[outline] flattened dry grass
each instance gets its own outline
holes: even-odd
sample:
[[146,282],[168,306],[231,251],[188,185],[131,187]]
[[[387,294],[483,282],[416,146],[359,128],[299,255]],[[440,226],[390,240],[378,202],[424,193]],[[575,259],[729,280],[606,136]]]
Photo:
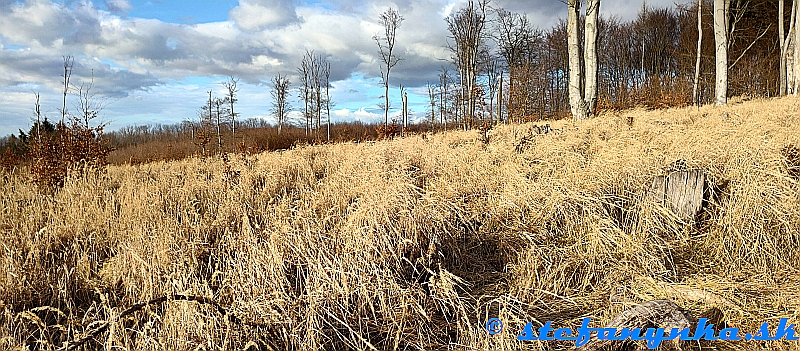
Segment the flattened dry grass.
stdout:
[[[587,315],[602,324],[633,303],[667,297],[696,314],[716,305],[726,314],[728,325],[754,331],[763,321],[786,317],[800,322],[800,197],[797,173],[788,145],[800,146],[799,100],[786,98],[736,103],[729,106],[609,113],[577,125],[564,121],[552,123],[556,131],[546,135],[531,135],[532,125],[499,126],[490,131],[487,145],[478,131],[455,132],[372,143],[304,147],[283,152],[108,167],[107,173],[69,179],[63,189],[52,195],[40,194],[24,174],[0,174],[0,309],[0,348],[57,348],[92,329],[96,320],[110,320],[134,303],[172,294],[210,297],[250,326],[237,324],[219,314],[215,307],[184,300],[152,305],[117,322],[85,347],[96,349],[309,349],[560,349],[570,344],[516,341],[516,333],[527,322],[554,321],[556,326],[575,326]],[[653,178],[678,158],[706,171],[712,184],[706,211],[695,223],[683,223],[666,209],[640,201]],[[799,349],[797,342],[711,344],[723,348]],[[505,333],[489,337],[482,325],[493,316],[506,321]]]

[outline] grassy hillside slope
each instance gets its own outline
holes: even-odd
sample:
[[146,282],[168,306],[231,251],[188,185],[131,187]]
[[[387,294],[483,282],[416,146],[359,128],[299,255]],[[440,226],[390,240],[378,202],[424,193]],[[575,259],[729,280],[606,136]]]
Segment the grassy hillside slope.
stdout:
[[[587,315],[602,324],[633,303],[667,297],[696,314],[715,306],[724,311],[729,325],[755,331],[763,321],[784,317],[800,323],[800,226],[799,157],[791,152],[790,144],[800,147],[800,99],[786,98],[710,107],[610,113],[582,123],[554,122],[555,133],[531,135],[532,125],[499,126],[490,131],[487,145],[478,131],[456,132],[373,143],[310,147],[246,157],[194,159],[109,168],[106,174],[71,180],[55,195],[40,195],[25,175],[0,174],[0,348],[57,348],[133,304],[166,295],[181,294],[210,297],[240,321],[225,317],[211,305],[186,300],[150,305],[121,319],[86,346],[103,349],[243,349],[438,349],[446,347],[473,349],[556,349],[570,346],[566,343],[516,341],[516,333],[527,322],[554,321],[554,326],[574,326]],[[640,201],[654,177],[679,158],[709,174],[712,195],[706,211],[696,223],[683,223],[662,208]],[[482,327],[489,317],[500,317],[507,325],[504,333],[490,337]],[[797,342],[770,342],[769,349],[799,349]],[[760,348],[761,344],[740,342],[713,346]]]

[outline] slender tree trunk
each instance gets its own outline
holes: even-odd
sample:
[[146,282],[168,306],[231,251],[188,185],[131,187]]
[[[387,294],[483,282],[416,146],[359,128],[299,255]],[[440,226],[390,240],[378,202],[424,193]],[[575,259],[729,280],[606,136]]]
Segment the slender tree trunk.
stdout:
[[408,123],[408,100],[407,93],[404,92],[403,97],[403,129],[404,133],[405,133]]
[[232,102],[230,103],[231,115],[231,125],[232,137],[234,140],[234,144],[235,142],[235,130],[236,116],[234,110],[234,103]]
[[790,79],[793,79],[794,74],[789,74],[790,72],[794,73],[793,67],[788,67],[788,54],[790,43],[793,42],[795,27],[796,11],[797,0],[793,0],[792,7],[790,13],[789,29],[787,35],[782,38],[780,42],[781,46],[781,57],[780,61],[781,71],[783,78],[781,78],[781,83],[782,85],[780,93],[784,95],[793,91],[790,83]]
[[64,72],[63,81],[64,85],[63,92],[62,108],[61,113],[61,121],[62,127],[65,126],[65,121],[67,112],[66,107],[66,99],[69,89],[69,81],[71,76],[74,60],[72,56],[67,56],[63,58],[64,60]]
[[507,121],[511,122],[512,117],[516,112],[517,101],[515,85],[516,79],[516,71],[515,67],[511,66],[509,68],[509,82],[508,93],[509,97],[506,104],[507,106]]
[[385,83],[385,98],[384,102],[385,106],[384,105],[385,121],[385,126],[388,126],[388,121],[389,99],[389,72],[388,74],[389,68],[387,68],[386,79],[384,83]]
[[698,0],[697,19],[698,38],[697,43],[697,49],[695,67],[695,71],[693,83],[692,101],[695,106],[699,106],[699,101],[698,90],[700,67],[701,62],[702,40],[703,31],[702,28],[702,4],[703,0]]
[[327,119],[327,140],[330,141],[330,130],[331,126],[330,109],[331,102],[330,95],[330,90],[329,92],[330,84],[329,80],[330,78],[330,62],[325,61],[324,65],[325,87],[325,92],[326,100],[325,100]]
[[489,124],[492,125],[494,124],[494,93],[493,95],[490,91],[489,98],[489,110],[490,114],[489,119]]
[[598,17],[600,4],[600,0],[587,0],[587,10],[585,28],[584,32],[585,36],[585,90],[584,97],[587,115],[593,115],[596,105],[598,92],[597,90],[598,78],[597,74],[598,70],[597,59],[597,38],[598,34],[597,27]]
[[444,127],[446,127],[445,122],[445,110],[446,108],[445,103],[445,99],[444,97],[447,91],[446,82],[444,82],[443,86],[439,89],[441,89],[439,93],[440,111],[440,119],[441,121],[440,125],[440,129]]
[[727,11],[729,0],[714,0],[714,21],[715,43],[716,48],[715,52],[716,64],[715,105],[726,105],[727,101],[727,89],[728,59],[727,48],[728,44],[727,25]]
[[779,96],[782,96],[786,94],[786,51],[784,45],[785,38],[784,27],[785,26],[784,19],[784,0],[778,0],[778,33],[779,39],[778,43],[782,46],[780,48],[779,71]]
[[800,7],[798,7],[798,0],[794,0],[793,5],[794,10],[792,16],[793,28],[790,29],[790,33],[794,29],[794,54],[792,82],[791,87],[793,95],[798,95],[798,83],[800,80],[800,45],[797,44],[800,43],[800,25],[799,27],[800,17],[796,14],[800,11]]
[[[499,79],[498,94],[497,111],[497,115],[498,121],[503,121],[502,116],[502,112],[503,90],[503,75],[501,71]],[[505,123],[508,124],[508,120],[506,118]]]
[[578,31],[578,22],[580,15],[580,0],[568,0],[568,18],[567,29],[568,33],[569,79],[569,98],[572,115],[575,120],[582,120],[587,118],[586,106],[584,103],[581,88],[581,83],[583,79],[582,74],[580,50]]

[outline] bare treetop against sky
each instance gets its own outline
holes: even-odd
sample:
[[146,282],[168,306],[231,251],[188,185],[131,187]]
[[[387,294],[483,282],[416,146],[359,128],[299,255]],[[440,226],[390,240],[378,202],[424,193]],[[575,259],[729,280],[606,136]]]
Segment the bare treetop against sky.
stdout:
[[[209,89],[221,95],[224,88],[220,83],[230,74],[242,80],[238,109],[242,118],[264,118],[272,121],[269,111],[272,101],[269,91],[269,80],[278,73],[287,74],[296,85],[296,70],[307,48],[328,57],[331,64],[332,99],[336,104],[332,111],[334,120],[359,120],[373,122],[382,121],[379,53],[372,36],[382,31],[378,16],[389,7],[395,7],[405,19],[397,34],[397,51],[404,60],[392,69],[390,97],[395,107],[401,104],[397,84],[408,87],[411,112],[421,118],[425,117],[426,81],[437,82],[437,70],[451,57],[445,46],[448,34],[444,18],[467,1],[433,0],[368,1],[356,0],[205,0],[114,0],[102,1],[0,0],[0,136],[28,128],[33,113],[34,91],[41,92],[43,109],[51,120],[57,120],[63,55],[76,56],[72,83],[80,84],[94,74],[97,91],[108,97],[108,106],[102,113],[112,129],[131,124],[176,123],[186,119],[195,119]],[[566,16],[566,5],[558,0],[495,0],[492,5],[528,15],[534,25],[546,30]],[[606,0],[601,3],[601,14],[617,16],[625,20],[633,18],[642,6],[642,0]],[[647,5],[653,7],[672,7],[674,0],[648,0]],[[393,107],[389,114],[398,115],[398,109]]]

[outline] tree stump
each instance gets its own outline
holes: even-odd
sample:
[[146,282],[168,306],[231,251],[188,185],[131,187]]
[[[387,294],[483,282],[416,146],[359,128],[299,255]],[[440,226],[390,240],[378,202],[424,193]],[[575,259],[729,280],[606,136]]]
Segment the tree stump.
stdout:
[[674,211],[682,221],[687,221],[692,220],[699,214],[702,209],[703,198],[706,185],[706,176],[703,170],[681,170],[679,171],[674,171],[668,174],[655,177],[646,197],[647,201],[653,201]]
[[[667,332],[674,328],[682,329],[694,327],[697,322],[690,312],[686,311],[670,300],[663,299],[649,301],[634,306],[622,312],[610,321],[605,328],[640,328],[643,334],[647,328],[664,328]],[[592,339],[588,345],[587,350],[598,350],[612,348],[616,350],[629,350],[646,349],[643,341],[633,342],[629,340],[623,341],[613,341]],[[658,349],[680,349],[681,342],[677,340],[670,340],[662,343]]]
[[[640,328],[643,334],[649,328],[664,328],[665,332],[670,332],[672,328],[682,329],[687,328],[693,333],[698,321],[690,312],[682,308],[669,299],[658,299],[644,302],[626,309],[610,321],[604,328]],[[633,341],[629,340],[621,341],[600,340],[594,337],[585,346],[587,351],[607,350],[611,349],[620,351],[637,350],[648,350],[644,341]],[[699,318],[706,318],[708,324],[714,324],[715,333],[719,333],[721,329],[727,327],[724,314],[719,308],[713,307],[700,314]],[[661,343],[658,349],[665,349],[680,350],[688,341],[670,340]]]

